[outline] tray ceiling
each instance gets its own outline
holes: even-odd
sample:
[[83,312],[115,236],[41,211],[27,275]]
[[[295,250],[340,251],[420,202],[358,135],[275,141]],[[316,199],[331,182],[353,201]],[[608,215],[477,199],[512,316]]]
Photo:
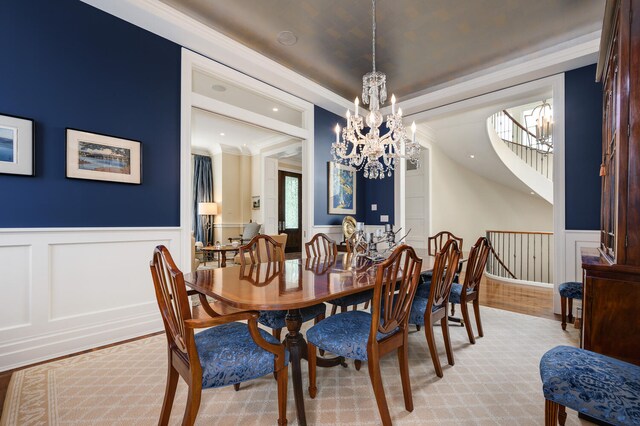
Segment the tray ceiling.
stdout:
[[[408,98],[433,87],[497,64],[600,30],[605,1],[599,0],[428,0],[377,0],[377,68],[387,74],[387,89],[400,98]],[[199,0],[160,0],[165,3],[258,52],[349,99],[360,95],[362,75],[371,70],[371,2],[362,0],[245,0],[223,1]],[[297,43],[291,46],[282,45],[276,40],[281,31],[291,31],[297,36]]]

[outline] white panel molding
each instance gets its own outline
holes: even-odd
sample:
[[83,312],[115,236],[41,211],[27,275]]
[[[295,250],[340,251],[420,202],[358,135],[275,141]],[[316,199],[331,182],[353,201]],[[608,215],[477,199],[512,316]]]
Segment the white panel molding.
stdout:
[[0,233],[0,250],[17,247],[27,247],[22,259],[5,256],[0,257],[0,271],[6,271],[21,265],[27,265],[29,280],[22,275],[17,285],[26,290],[28,301],[15,316],[29,320],[20,324],[0,323],[0,371],[11,369],[60,356],[162,330],[162,323],[157,307],[148,263],[151,259],[153,247],[161,243],[168,247],[177,263],[181,261],[180,250],[181,228],[173,227],[152,228],[65,228],[3,229]]

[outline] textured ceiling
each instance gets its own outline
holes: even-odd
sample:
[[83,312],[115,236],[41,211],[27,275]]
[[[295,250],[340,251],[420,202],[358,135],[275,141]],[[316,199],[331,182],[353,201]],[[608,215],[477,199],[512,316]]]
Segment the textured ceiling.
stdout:
[[[500,63],[600,29],[605,1],[599,0],[377,0],[377,68],[387,74],[387,91],[405,99],[429,88]],[[371,70],[371,2],[364,0],[217,0],[160,0],[218,31],[349,99],[361,94],[361,76]],[[294,46],[283,46],[275,40],[280,31],[291,31],[299,38]]]

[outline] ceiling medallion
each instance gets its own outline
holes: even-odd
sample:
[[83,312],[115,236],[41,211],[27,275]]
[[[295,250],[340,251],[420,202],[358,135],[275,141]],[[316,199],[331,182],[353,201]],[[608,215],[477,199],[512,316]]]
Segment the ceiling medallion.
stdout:
[[[420,147],[415,138],[416,124],[412,124],[412,139],[407,137],[402,121],[402,109],[395,107],[396,100],[393,94],[391,99],[392,107],[391,114],[387,116],[386,121],[387,132],[381,136],[380,127],[383,122],[383,117],[379,110],[387,99],[386,80],[386,74],[376,70],[375,53],[376,18],[375,7],[375,0],[372,0],[372,46],[373,70],[363,76],[362,102],[369,105],[370,111],[365,118],[359,115],[359,100],[357,96],[354,103],[355,111],[354,116],[347,110],[347,125],[342,131],[342,140],[340,136],[340,126],[336,124],[336,141],[332,145],[331,151],[335,162],[352,166],[359,170],[364,170],[364,176],[371,179],[391,177],[396,165],[396,160],[403,158],[419,166],[420,154]],[[366,125],[370,130],[365,134],[361,133]]]

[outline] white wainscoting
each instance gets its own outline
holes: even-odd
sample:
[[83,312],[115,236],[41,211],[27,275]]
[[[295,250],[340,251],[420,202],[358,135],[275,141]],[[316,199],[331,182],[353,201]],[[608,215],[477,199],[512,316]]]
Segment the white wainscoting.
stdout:
[[600,231],[574,230],[564,230],[564,259],[556,259],[560,262],[564,261],[564,277],[557,280],[554,293],[554,312],[560,314],[560,297],[557,288],[560,283],[570,281],[582,281],[581,248],[595,247],[599,247],[600,235]]
[[0,281],[3,295],[0,299],[0,372],[9,369],[162,330],[162,324],[156,303],[149,267],[155,245],[163,244],[169,248],[177,264],[181,265],[180,246],[181,228],[171,228],[87,228],[55,229],[7,229],[0,231]]

